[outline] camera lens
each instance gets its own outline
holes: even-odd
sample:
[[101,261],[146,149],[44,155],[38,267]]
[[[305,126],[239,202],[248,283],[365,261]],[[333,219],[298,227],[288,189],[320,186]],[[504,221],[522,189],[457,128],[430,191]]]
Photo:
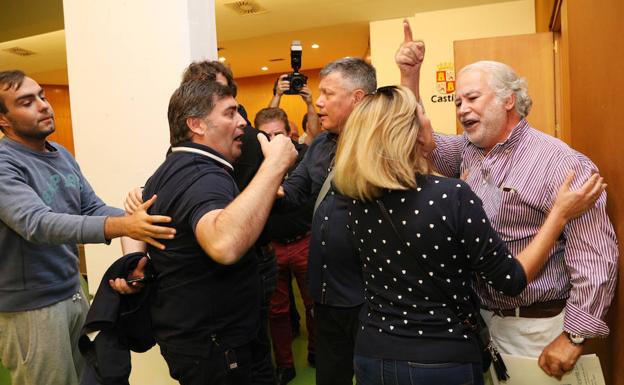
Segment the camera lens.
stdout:
[[305,83],[304,79],[303,79],[300,77],[296,77],[292,79],[291,83],[291,87],[293,90],[297,90],[297,91],[302,89]]

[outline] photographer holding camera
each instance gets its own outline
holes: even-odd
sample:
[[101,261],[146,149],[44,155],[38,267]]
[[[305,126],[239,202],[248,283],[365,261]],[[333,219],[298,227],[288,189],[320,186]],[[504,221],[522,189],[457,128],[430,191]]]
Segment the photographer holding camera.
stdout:
[[299,72],[301,65],[301,56],[302,50],[299,41],[293,41],[291,48],[291,66],[294,72],[281,75],[276,82],[273,91],[274,96],[267,107],[279,107],[282,95],[300,95],[306,104],[307,108],[307,120],[304,118],[305,123],[301,126],[306,133],[299,139],[304,138],[300,143],[310,144],[314,138],[321,130],[318,116],[315,109],[311,92],[307,85],[307,76]]

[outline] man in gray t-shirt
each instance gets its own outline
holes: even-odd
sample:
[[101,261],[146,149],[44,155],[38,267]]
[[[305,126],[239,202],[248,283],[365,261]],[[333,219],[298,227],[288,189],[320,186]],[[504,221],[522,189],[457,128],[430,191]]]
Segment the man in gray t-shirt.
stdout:
[[105,243],[116,237],[127,236],[148,242],[156,246],[161,245],[152,238],[170,239],[175,232],[172,228],[157,226],[153,223],[171,221],[168,217],[147,215],[146,210],[153,202],[152,198],[131,216],[125,216],[122,210],[107,206],[97,196],[85,178],[72,155],[63,147],[46,139],[55,129],[54,114],[41,86],[20,71],[0,72],[0,129],[4,135],[0,142],[0,362],[10,370],[13,384],[78,384],[83,364],[76,344],[89,305],[80,289],[77,243]]

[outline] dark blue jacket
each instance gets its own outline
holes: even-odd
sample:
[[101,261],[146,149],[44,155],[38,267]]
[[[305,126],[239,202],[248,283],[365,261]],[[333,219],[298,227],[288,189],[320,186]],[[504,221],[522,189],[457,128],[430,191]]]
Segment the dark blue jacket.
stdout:
[[[319,206],[313,218],[311,228],[312,234],[309,253],[308,274],[310,293],[315,302],[332,306],[345,307],[357,306],[364,302],[364,288],[360,261],[354,249],[347,227],[348,222],[347,207],[348,199],[337,192],[333,186]],[[336,149],[337,135],[325,131],[319,135],[310,146],[303,159],[294,171],[284,183],[285,197],[278,201],[279,210],[297,208],[313,196],[315,200],[332,167]]]

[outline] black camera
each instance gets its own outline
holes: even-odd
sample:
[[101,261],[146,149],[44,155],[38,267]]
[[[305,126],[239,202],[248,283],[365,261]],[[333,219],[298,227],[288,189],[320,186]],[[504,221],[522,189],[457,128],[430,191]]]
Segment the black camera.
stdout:
[[301,67],[302,47],[300,41],[294,40],[291,45],[291,66],[294,71],[286,76],[285,80],[289,81],[290,85],[289,89],[283,92],[285,94],[299,94],[300,90],[306,85],[307,81],[307,76],[299,72],[298,72]]

